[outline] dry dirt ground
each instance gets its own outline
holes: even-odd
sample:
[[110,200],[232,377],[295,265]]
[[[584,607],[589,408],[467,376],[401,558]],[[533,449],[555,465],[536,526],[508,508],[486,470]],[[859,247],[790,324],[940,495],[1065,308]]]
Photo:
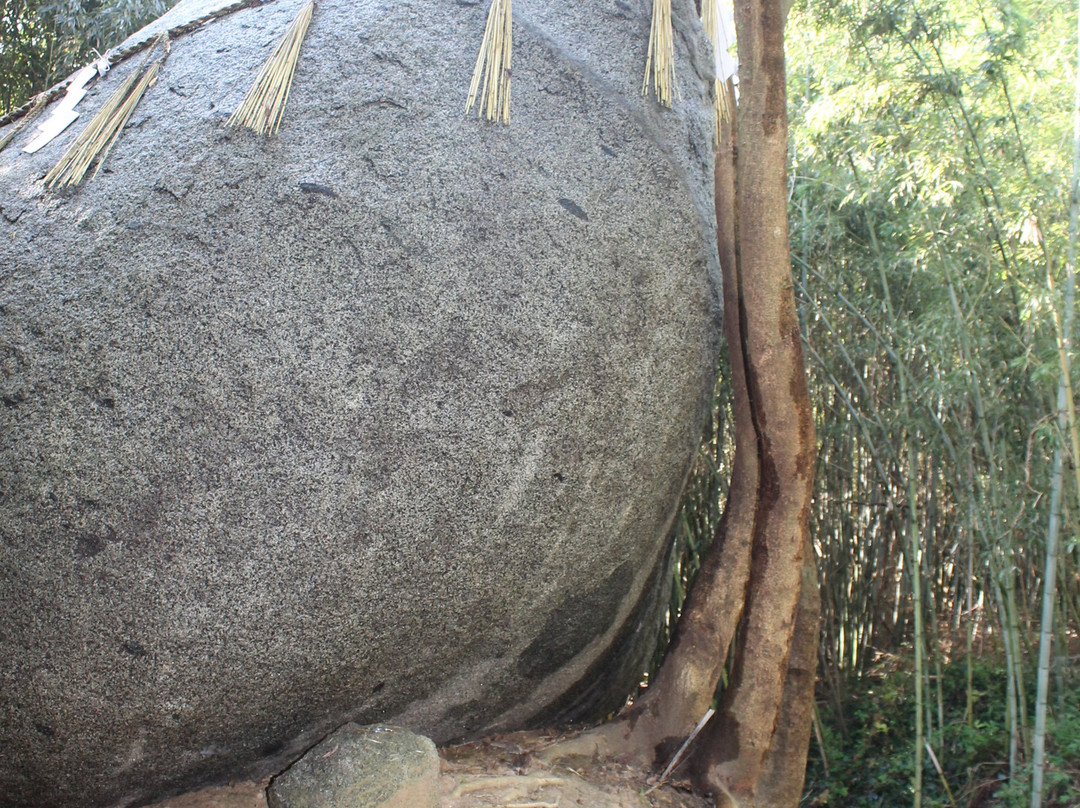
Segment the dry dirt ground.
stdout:
[[[552,765],[541,762],[534,754],[561,738],[545,733],[514,733],[441,749],[441,808],[713,808],[713,802],[692,794],[675,773],[670,782],[654,789],[647,772],[618,764],[579,758]],[[196,792],[155,804],[154,808],[267,808],[265,793],[266,783],[245,782]]]

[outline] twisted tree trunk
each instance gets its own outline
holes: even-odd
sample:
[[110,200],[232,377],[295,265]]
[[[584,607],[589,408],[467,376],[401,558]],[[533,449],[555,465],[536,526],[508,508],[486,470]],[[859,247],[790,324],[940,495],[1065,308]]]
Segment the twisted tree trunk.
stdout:
[[[791,276],[788,235],[786,166],[787,130],[783,34],[786,11],[782,0],[745,0],[736,4],[741,94],[736,123],[739,147],[733,153],[735,190],[733,210],[716,206],[721,232],[736,232],[736,261],[725,268],[725,285],[736,284],[740,317],[740,333],[760,464],[752,542],[750,579],[732,675],[698,752],[698,776],[705,786],[741,807],[797,805],[801,789],[809,736],[820,604],[807,528],[815,459],[815,437]],[[728,171],[723,153],[718,159],[717,178]],[[734,227],[724,226],[725,217],[734,217]]]
[[707,712],[718,688],[733,638],[738,634],[731,679],[695,748],[695,775],[700,786],[739,808],[796,806],[801,792],[811,721],[820,605],[808,524],[815,460],[815,435],[793,289],[789,251],[786,182],[787,131],[783,28],[787,10],[783,0],[743,0],[736,4],[741,96],[735,123],[723,123],[716,165],[716,206],[719,252],[724,274],[724,305],[736,428],[736,451],[729,497],[717,536],[694,583],[665,661],[647,692],[615,721],[563,746],[559,753],[593,752],[642,764],[663,765]]

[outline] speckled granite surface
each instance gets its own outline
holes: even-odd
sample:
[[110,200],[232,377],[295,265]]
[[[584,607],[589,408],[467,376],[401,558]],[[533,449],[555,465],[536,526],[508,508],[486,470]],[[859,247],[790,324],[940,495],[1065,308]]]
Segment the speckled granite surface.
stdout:
[[[688,0],[675,0],[681,101],[672,112],[639,95],[651,6],[646,0],[516,0],[512,125],[507,129],[464,117],[463,106],[487,5],[456,0],[357,3],[321,0],[310,27],[279,136],[268,140],[223,126],[300,4],[280,0],[232,14],[181,37],[98,177],[73,192],[46,192],[39,181],[82,127],[82,120],[34,156],[22,154],[23,132],[0,157],[0,807],[126,805],[211,781],[270,773],[344,721],[401,723],[440,741],[609,709],[635,681],[652,639],[657,574],[682,481],[699,436],[718,346],[707,51]],[[131,59],[91,86],[83,122],[140,60]]]

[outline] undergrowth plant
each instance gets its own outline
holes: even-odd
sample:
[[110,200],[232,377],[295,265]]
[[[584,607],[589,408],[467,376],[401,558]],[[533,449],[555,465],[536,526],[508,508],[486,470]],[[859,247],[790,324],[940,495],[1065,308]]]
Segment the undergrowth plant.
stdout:
[[[881,657],[860,680],[849,682],[849,698],[841,714],[823,701],[820,710],[820,739],[811,744],[803,806],[843,806],[847,808],[888,808],[910,804],[911,746],[915,736],[912,687],[913,670],[905,655]],[[1022,808],[1030,803],[1030,777],[1008,777],[1008,735],[1005,717],[999,707],[1006,693],[1004,658],[998,651],[977,660],[972,673],[974,712],[967,714],[967,669],[962,658],[943,666],[942,690],[945,722],[933,740],[940,772],[929,757],[923,763],[923,804],[937,808]],[[1076,808],[1080,803],[1080,694],[1074,689],[1061,700],[1048,724],[1048,770],[1043,804],[1055,808]],[[1028,668],[1029,686],[1034,682],[1034,669]]]

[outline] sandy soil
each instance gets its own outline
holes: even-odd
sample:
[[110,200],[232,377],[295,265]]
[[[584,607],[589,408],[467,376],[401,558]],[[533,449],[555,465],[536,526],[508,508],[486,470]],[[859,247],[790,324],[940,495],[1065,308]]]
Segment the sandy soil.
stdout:
[[652,790],[648,774],[638,769],[611,762],[580,758],[564,761],[553,766],[542,762],[533,754],[561,739],[544,733],[515,733],[439,750],[442,761],[443,808],[711,808],[712,803],[694,795],[677,781]]
[[[692,794],[676,776],[671,783],[652,789],[648,774],[633,768],[605,761],[575,759],[551,766],[542,762],[533,754],[560,739],[547,733],[514,733],[441,749],[441,808],[712,808],[712,802]],[[199,791],[157,803],[153,808],[267,808],[265,793],[266,783],[245,782]]]

